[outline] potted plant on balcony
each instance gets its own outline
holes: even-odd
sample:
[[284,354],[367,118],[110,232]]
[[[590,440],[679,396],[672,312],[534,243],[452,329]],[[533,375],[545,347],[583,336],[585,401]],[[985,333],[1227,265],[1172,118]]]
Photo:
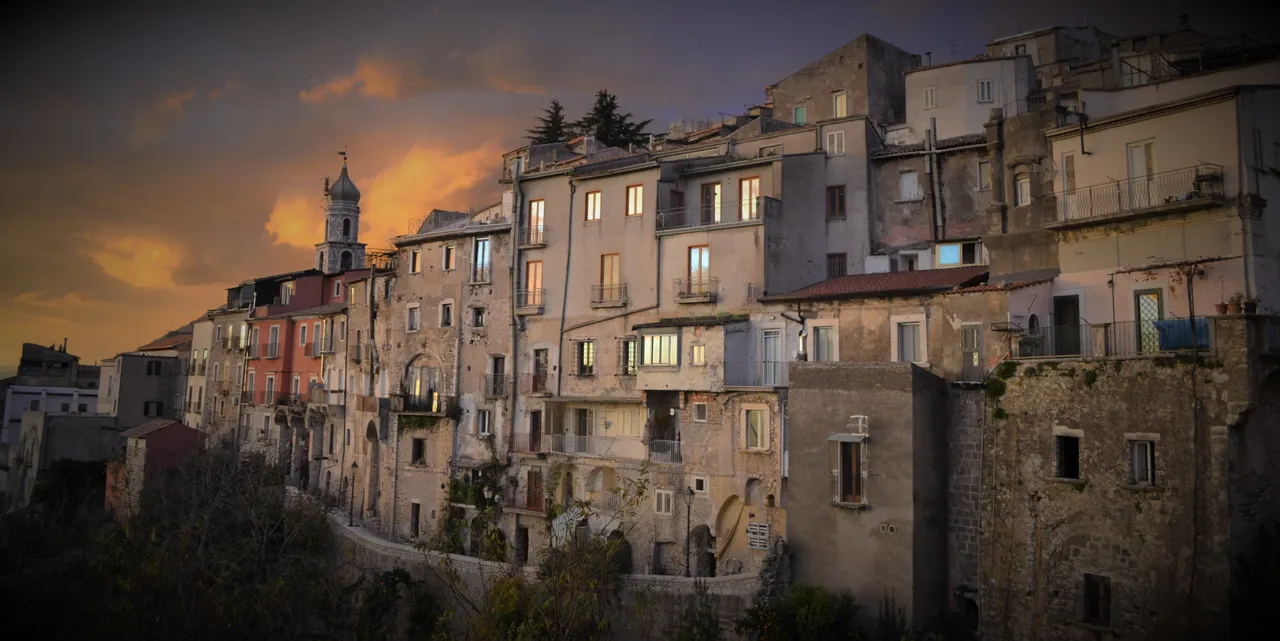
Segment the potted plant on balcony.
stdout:
[[1257,302],[1256,297],[1250,296],[1245,298],[1244,298],[1242,303],[1243,313],[1248,314],[1253,314],[1257,312]]
[[1217,315],[1225,315],[1227,312],[1228,306],[1226,302],[1221,302],[1214,305]]
[[1239,293],[1235,293],[1228,299],[1227,310],[1228,314],[1240,314],[1242,310],[1243,295]]

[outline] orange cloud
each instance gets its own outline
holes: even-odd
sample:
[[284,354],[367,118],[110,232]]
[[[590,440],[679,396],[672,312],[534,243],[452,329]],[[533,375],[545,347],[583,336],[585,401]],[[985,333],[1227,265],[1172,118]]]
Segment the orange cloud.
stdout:
[[98,301],[88,301],[80,292],[72,292],[56,297],[50,297],[34,292],[25,292],[13,298],[14,302],[24,306],[46,309],[55,309],[80,308],[96,304]]
[[324,229],[324,209],[312,198],[296,196],[277,199],[264,228],[272,237],[275,244],[311,249],[318,242],[322,240]]
[[182,119],[185,113],[186,104],[198,95],[195,89],[163,95],[155,102],[139,113],[135,120],[133,128],[129,136],[129,143],[135,146],[142,146],[156,141]]
[[440,74],[429,74],[414,63],[386,57],[364,56],[359,58],[351,74],[336,77],[299,92],[299,99],[307,103],[316,103],[350,94],[354,91],[365,97],[387,100],[401,100],[434,91],[473,86],[509,93],[544,93],[543,89],[530,82],[506,76],[504,65],[496,64],[493,55],[485,53],[467,56],[455,51],[443,61],[448,68],[440,70]]
[[184,255],[183,248],[178,244],[159,238],[144,236],[110,236],[104,233],[83,235],[93,246],[84,252],[107,274],[135,287],[159,289],[173,289],[175,285],[173,275],[179,266]]

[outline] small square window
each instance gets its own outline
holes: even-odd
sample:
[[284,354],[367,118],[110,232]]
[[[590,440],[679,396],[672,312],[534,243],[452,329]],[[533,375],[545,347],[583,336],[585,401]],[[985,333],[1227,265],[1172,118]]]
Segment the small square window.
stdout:
[[78,407],[78,412],[82,413],[86,413],[88,411],[88,407],[87,404],[79,404]]
[[472,308],[472,323],[475,328],[483,328],[485,325],[485,309],[482,307]]
[[1084,599],[1083,618],[1085,623],[1108,626],[1111,624],[1111,582],[1109,577],[1090,574],[1084,574]]
[[1056,440],[1056,477],[1064,479],[1080,479],[1080,437],[1065,435],[1057,435]]
[[1131,466],[1130,475],[1130,484],[1145,486],[1155,486],[1155,443],[1151,441],[1129,441]]
[[690,364],[694,366],[706,366],[706,345],[702,343],[691,343]]
[[704,402],[698,402],[693,404],[693,420],[696,422],[707,422],[708,418],[708,405]]
[[843,253],[834,253],[826,255],[826,275],[828,279],[846,275],[847,273],[847,254]]
[[1026,55],[1026,44],[1020,44],[1016,45],[1014,51],[1015,55]]
[[60,407],[60,411],[66,413],[70,411],[70,403],[62,403]]
[[667,490],[655,490],[655,513],[661,515],[669,515],[673,514],[674,509],[674,492]]
[[707,477],[701,476],[693,477],[692,488],[695,493],[703,494],[708,492],[708,481]]
[[419,438],[414,438],[412,441],[412,449],[411,464],[418,465],[425,465],[425,439]]

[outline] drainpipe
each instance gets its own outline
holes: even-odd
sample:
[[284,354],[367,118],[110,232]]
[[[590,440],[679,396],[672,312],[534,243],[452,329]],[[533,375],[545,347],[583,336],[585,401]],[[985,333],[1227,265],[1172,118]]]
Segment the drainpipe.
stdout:
[[459,404],[457,416],[454,420],[450,461],[450,480],[456,477],[458,462],[460,427],[462,415],[460,405],[460,380],[462,364],[461,354],[462,348],[462,329],[461,310],[466,308],[463,296],[465,289],[465,277],[457,286],[455,319],[453,324],[456,336],[455,343],[455,362],[454,393],[455,403]]
[[944,237],[941,195],[941,180],[939,174],[939,168],[936,145],[936,117],[931,119],[930,128],[927,133],[926,141],[927,159],[927,171],[930,175],[932,196],[932,205],[934,218],[933,231],[933,238],[936,242]]
[[565,329],[565,317],[567,313],[567,301],[569,288],[571,268],[572,239],[574,215],[573,211],[574,197],[576,190],[576,182],[570,177],[569,187],[568,225],[565,258],[565,268],[564,289],[562,293],[562,310],[560,316],[560,326],[557,350],[558,356],[556,367],[557,371],[556,397],[561,396],[562,381],[564,368],[563,363],[563,348]]
[[[517,383],[515,373],[519,371],[518,360],[520,352],[518,347],[519,325],[519,318],[516,313],[516,301],[518,281],[520,277],[519,268],[519,251],[523,196],[520,181],[522,167],[522,159],[517,157],[514,162],[513,173],[513,195],[512,246],[509,273],[511,343],[510,352],[511,356],[510,371],[514,373],[507,390],[509,419],[508,423],[507,446],[509,452],[513,443],[517,419],[517,403],[518,399],[516,387]],[[503,371],[500,375],[506,375]]]

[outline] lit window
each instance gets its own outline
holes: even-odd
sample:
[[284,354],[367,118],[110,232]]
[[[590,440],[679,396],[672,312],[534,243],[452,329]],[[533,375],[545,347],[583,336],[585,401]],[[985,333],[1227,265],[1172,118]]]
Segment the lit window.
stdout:
[[602,194],[598,191],[594,191],[586,193],[586,199],[585,220],[590,221],[597,221],[601,219]]
[[923,94],[922,96],[924,109],[934,109],[936,106],[936,88],[932,86],[923,87]]
[[643,365],[677,366],[679,364],[678,357],[678,334],[651,334],[643,336]]
[[706,345],[702,343],[691,343],[690,364],[694,366],[702,366],[706,364]]
[[637,185],[627,187],[627,205],[626,216],[635,216],[642,215],[643,211],[643,186]]
[[845,118],[848,114],[848,95],[846,91],[833,92],[833,118]]
[[745,409],[744,414],[744,444],[746,449],[767,449],[768,445],[767,438],[766,411],[762,409]]
[[579,341],[577,345],[576,355],[577,373],[578,376],[595,376],[595,341]]

